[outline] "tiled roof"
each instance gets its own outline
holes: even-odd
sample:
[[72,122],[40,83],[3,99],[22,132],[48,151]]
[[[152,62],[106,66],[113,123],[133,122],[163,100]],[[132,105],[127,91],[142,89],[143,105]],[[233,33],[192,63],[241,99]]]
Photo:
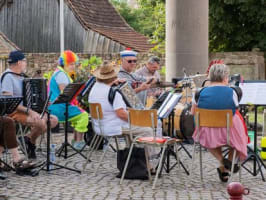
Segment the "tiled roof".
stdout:
[[0,54],[8,54],[11,52],[9,51],[16,50],[21,50],[12,42],[1,32],[0,33]]
[[67,0],[69,6],[85,29],[90,29],[99,33],[110,39],[115,41],[127,47],[129,47],[137,51],[142,52],[147,51],[154,46],[149,43],[147,37],[137,32],[127,24],[123,18],[119,14],[108,0]]

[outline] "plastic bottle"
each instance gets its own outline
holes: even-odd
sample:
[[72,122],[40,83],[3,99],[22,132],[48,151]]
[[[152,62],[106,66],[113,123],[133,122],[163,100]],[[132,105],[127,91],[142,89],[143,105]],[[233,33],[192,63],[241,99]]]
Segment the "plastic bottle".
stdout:
[[264,160],[266,160],[266,137],[262,137],[261,142],[261,158]]
[[[54,163],[56,158],[55,153],[56,145],[55,144],[51,144],[50,147],[50,160],[53,164]],[[50,164],[49,169],[53,169],[53,167],[55,166],[51,165]]]
[[158,119],[157,123],[156,136],[160,138],[162,138],[162,123],[161,119]]

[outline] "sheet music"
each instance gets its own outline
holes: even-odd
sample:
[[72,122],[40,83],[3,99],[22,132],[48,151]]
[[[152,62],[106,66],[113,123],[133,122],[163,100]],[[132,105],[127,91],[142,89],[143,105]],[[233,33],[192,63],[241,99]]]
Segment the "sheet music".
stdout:
[[266,105],[266,82],[243,82],[245,83],[240,83],[239,87],[242,89],[243,95],[241,100],[239,104],[241,105],[244,104],[264,105]]
[[166,99],[160,108],[159,107],[158,114],[159,118],[164,118],[168,117],[171,112],[177,104],[182,96],[182,94],[181,93],[177,93],[173,94],[170,93],[167,97]]

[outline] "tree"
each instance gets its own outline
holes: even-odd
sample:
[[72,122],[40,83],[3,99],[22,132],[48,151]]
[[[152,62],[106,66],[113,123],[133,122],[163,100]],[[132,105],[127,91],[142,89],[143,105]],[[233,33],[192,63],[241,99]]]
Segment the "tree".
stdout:
[[123,18],[125,19],[128,24],[138,32],[142,33],[150,38],[150,42],[155,44],[154,51],[159,52],[164,52],[165,40],[165,0],[138,0],[139,7],[135,9],[128,6],[125,0],[111,0],[111,2],[115,7]]
[[[209,0],[209,50],[213,52],[218,51],[249,51],[253,48],[259,48],[263,51],[266,51],[266,0]],[[137,9],[126,8],[127,4],[124,0],[125,5],[121,6],[121,0],[112,0],[112,2],[116,2],[116,6],[118,10],[128,23],[130,25],[137,31],[151,38],[151,42],[156,44],[154,50],[159,52],[164,53],[165,41],[165,0],[138,0],[139,8]]]
[[262,0],[210,0],[209,11],[209,43],[210,51],[249,51],[253,48],[257,47],[265,51],[266,49],[266,1]]

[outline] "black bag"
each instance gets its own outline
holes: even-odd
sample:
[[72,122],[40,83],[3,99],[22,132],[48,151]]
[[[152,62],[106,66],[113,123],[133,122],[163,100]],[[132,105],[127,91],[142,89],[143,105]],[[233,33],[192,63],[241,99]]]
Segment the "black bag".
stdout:
[[[142,148],[134,147],[132,152],[131,156],[127,169],[125,176],[125,179],[136,179],[147,180],[148,178],[148,174],[146,162],[145,153],[144,148]],[[124,150],[118,150],[117,153],[117,167],[119,171],[119,174],[115,177],[120,178],[121,178],[123,171],[129,152],[129,148],[125,148]]]
[[[93,132],[92,124],[93,123],[89,122],[87,127],[88,129],[88,130],[84,135],[84,140],[88,146],[89,146],[95,134],[94,130]],[[104,139],[103,139],[99,146],[97,150],[102,150],[104,145]]]

